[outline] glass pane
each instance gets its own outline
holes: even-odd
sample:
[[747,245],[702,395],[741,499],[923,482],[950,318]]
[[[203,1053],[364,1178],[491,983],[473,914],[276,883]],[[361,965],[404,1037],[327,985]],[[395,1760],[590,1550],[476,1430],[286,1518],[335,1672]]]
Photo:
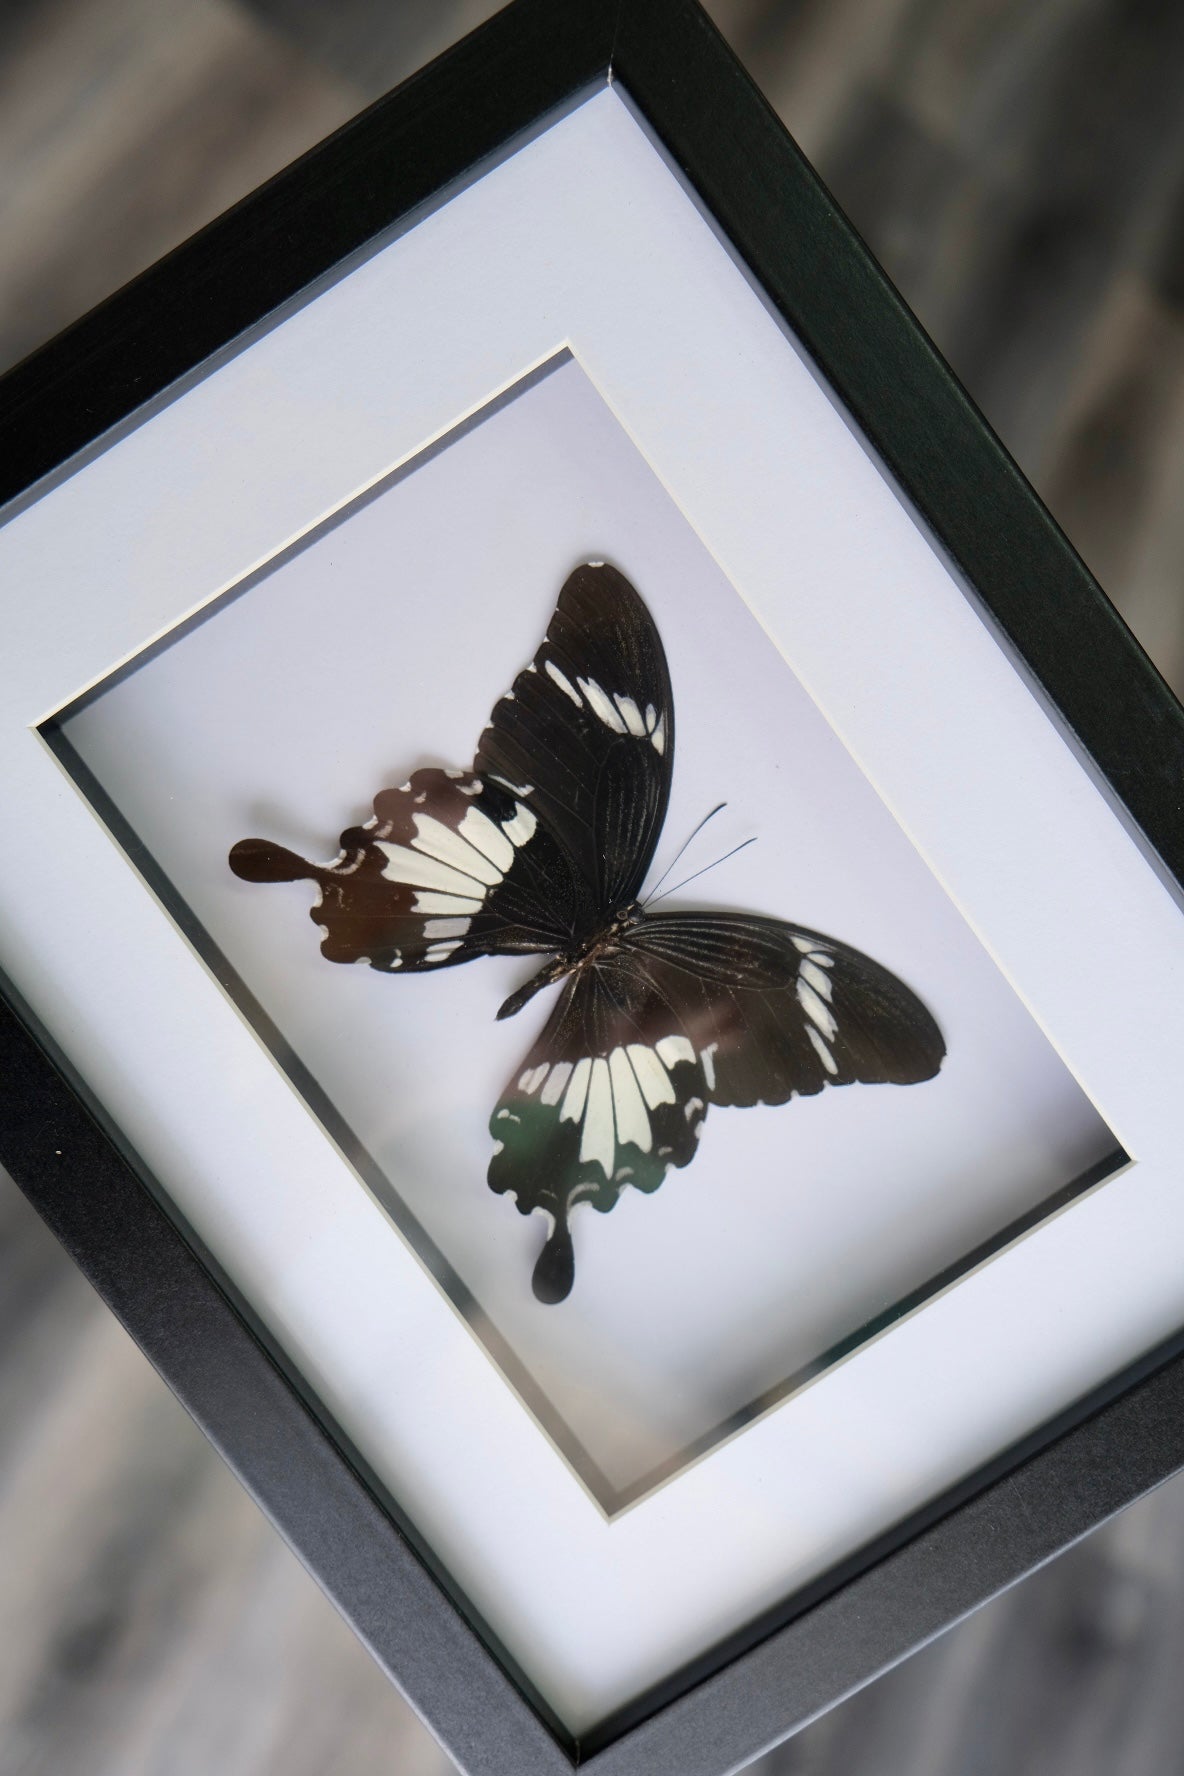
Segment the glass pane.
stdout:
[[[52,721],[43,732],[369,1189],[605,1513],[614,1514],[685,1466],[1127,1160],[1119,1144],[579,365],[565,351]],[[540,646],[563,581],[578,563],[606,561],[630,579],[657,625],[672,679],[678,750],[656,748],[649,714],[598,686],[594,665],[567,687],[574,716],[599,709],[598,720],[673,766],[668,808],[642,898],[670,867],[660,909],[748,912],[790,922],[870,955],[929,1007],[949,1051],[937,1077],[910,1083],[802,1087],[791,1102],[720,1108],[686,1088],[673,1050],[604,1076],[576,1105],[570,1058],[520,1092],[582,1128],[582,1163],[596,1162],[595,1109],[615,1154],[596,1205],[587,1193],[571,1209],[575,1283],[562,1301],[540,1301],[531,1278],[555,1221],[541,1208],[524,1215],[487,1185],[507,1083],[522,1069],[561,989],[547,988],[513,1017],[497,1010],[547,959],[513,954],[418,972],[329,966],[307,919],[318,890],[306,880],[257,886],[233,875],[226,863],[234,843],[252,835],[327,862],[339,833],[371,820],[374,795],[438,765],[465,772],[495,703]],[[799,1026],[823,1072],[839,1071],[847,1016],[841,949],[800,947]],[[656,1155],[662,1106],[671,1094],[700,1139],[689,1164],[615,1178],[629,1146]],[[458,943],[472,909],[455,858],[430,851],[437,945]],[[709,998],[694,1063],[710,1088],[713,1045],[726,1038],[726,982]],[[478,900],[503,868],[506,840],[494,837]],[[548,1181],[513,1177],[522,1207]]]

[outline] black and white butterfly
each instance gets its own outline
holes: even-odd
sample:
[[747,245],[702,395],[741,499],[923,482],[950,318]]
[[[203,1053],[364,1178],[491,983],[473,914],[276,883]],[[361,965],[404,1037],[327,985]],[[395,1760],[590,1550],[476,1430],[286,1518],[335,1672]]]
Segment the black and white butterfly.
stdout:
[[850,1082],[910,1084],[934,1076],[946,1051],[936,1022],[916,995],[887,969],[833,938],[755,913],[648,911],[638,900],[667,812],[674,753],[674,710],[665,653],[653,619],[630,581],[609,565],[588,562],[570,574],[536,657],[495,706],[470,770],[418,769],[403,787],[378,793],[371,821],[342,833],[340,856],[322,867],[262,838],[243,840],[229,854],[233,872],[253,883],[313,879],[321,891],[310,917],[325,930],[321,952],[329,959],[397,973],[449,967],[486,955],[539,954],[551,959],[500,1007],[499,1018],[518,1012],[541,988],[563,982],[554,1011],[493,1110],[489,1186],[516,1197],[519,1211],[547,1210],[552,1224],[533,1274],[534,1293],[544,1303],[565,1299],[575,1276],[569,1219],[575,1203],[611,1210],[626,1184],[650,1193],[693,1158],[709,1105],[776,1104]]

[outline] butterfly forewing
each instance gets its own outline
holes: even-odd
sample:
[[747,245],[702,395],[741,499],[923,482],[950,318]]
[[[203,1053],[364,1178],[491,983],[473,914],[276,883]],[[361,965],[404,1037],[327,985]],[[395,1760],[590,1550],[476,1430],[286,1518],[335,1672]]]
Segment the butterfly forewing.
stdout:
[[265,839],[242,840],[231,852],[231,869],[251,881],[314,880],[321,892],[311,916],[325,931],[321,952],[335,962],[366,961],[382,971],[431,969],[485,955],[570,950],[604,925],[616,905],[636,895],[652,855],[667,807],[673,751],[673,711],[664,650],[647,609],[629,582],[611,566],[586,564],[568,576],[541,649],[495,708],[470,771],[421,769],[400,789],[379,792],[373,821],[342,833],[340,854],[331,864],[315,864]]
[[677,1006],[685,1028],[709,1066],[709,1101],[723,1105],[777,1104],[835,1083],[919,1083],[937,1073],[946,1050],[940,1031],[923,1002],[893,973],[857,950],[820,933],[752,914],[666,912],[644,917],[625,935],[626,952],[645,988]]
[[482,776],[517,786],[569,859],[576,878],[589,886],[590,901],[581,937],[592,934],[618,906],[637,897],[664,821],[669,794],[674,746],[673,702],[664,651],[653,618],[627,578],[606,564],[584,564],[566,579],[545,637],[530,666],[518,675],[509,694],[498,702],[477,750],[475,768]]

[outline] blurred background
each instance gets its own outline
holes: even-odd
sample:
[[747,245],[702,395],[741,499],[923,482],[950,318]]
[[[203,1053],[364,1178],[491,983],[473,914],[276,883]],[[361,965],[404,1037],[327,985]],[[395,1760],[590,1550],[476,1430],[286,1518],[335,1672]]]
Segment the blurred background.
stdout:
[[[1168,679],[1184,685],[1184,7],[1179,0],[708,0],[711,14]],[[10,1185],[0,1176],[0,1776],[448,1776],[449,1764]],[[479,0],[2,0],[0,21],[0,367],[16,361],[496,9]],[[761,1776],[1165,1776],[1184,1767],[1184,1478],[1170,1484],[752,1767]]]

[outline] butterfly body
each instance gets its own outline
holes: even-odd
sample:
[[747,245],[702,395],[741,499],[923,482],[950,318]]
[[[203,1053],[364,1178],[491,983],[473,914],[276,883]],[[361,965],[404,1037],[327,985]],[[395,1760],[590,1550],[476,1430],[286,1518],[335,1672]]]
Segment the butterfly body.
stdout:
[[575,951],[557,956],[521,987],[508,997],[496,1014],[499,1021],[516,1014],[541,990],[560,981],[569,975],[582,975],[602,962],[620,954],[628,933],[641,920],[644,910],[640,902],[633,901],[613,914],[605,928],[588,936]]
[[379,792],[371,821],[343,832],[339,857],[319,866],[263,839],[243,840],[230,854],[234,873],[250,881],[314,880],[320,891],[310,917],[324,929],[323,955],[395,973],[450,967],[484,955],[546,955],[544,965],[503,1003],[498,1018],[513,1016],[546,987],[561,988],[549,1019],[492,1112],[489,1186],[514,1197],[522,1214],[543,1210],[551,1225],[532,1279],[538,1300],[564,1300],[575,1278],[570,1216],[580,1202],[608,1212],[627,1185],[648,1193],[695,1155],[709,1105],[775,1104],[849,1082],[912,1084],[936,1074],[946,1050],[935,1021],[916,995],[880,963],[821,933],[748,912],[649,910],[639,898],[665,818],[673,767],[674,710],[665,656],[653,619],[630,582],[610,566],[588,563],[570,575],[537,655],[495,707],[470,771],[422,769],[399,789]]

